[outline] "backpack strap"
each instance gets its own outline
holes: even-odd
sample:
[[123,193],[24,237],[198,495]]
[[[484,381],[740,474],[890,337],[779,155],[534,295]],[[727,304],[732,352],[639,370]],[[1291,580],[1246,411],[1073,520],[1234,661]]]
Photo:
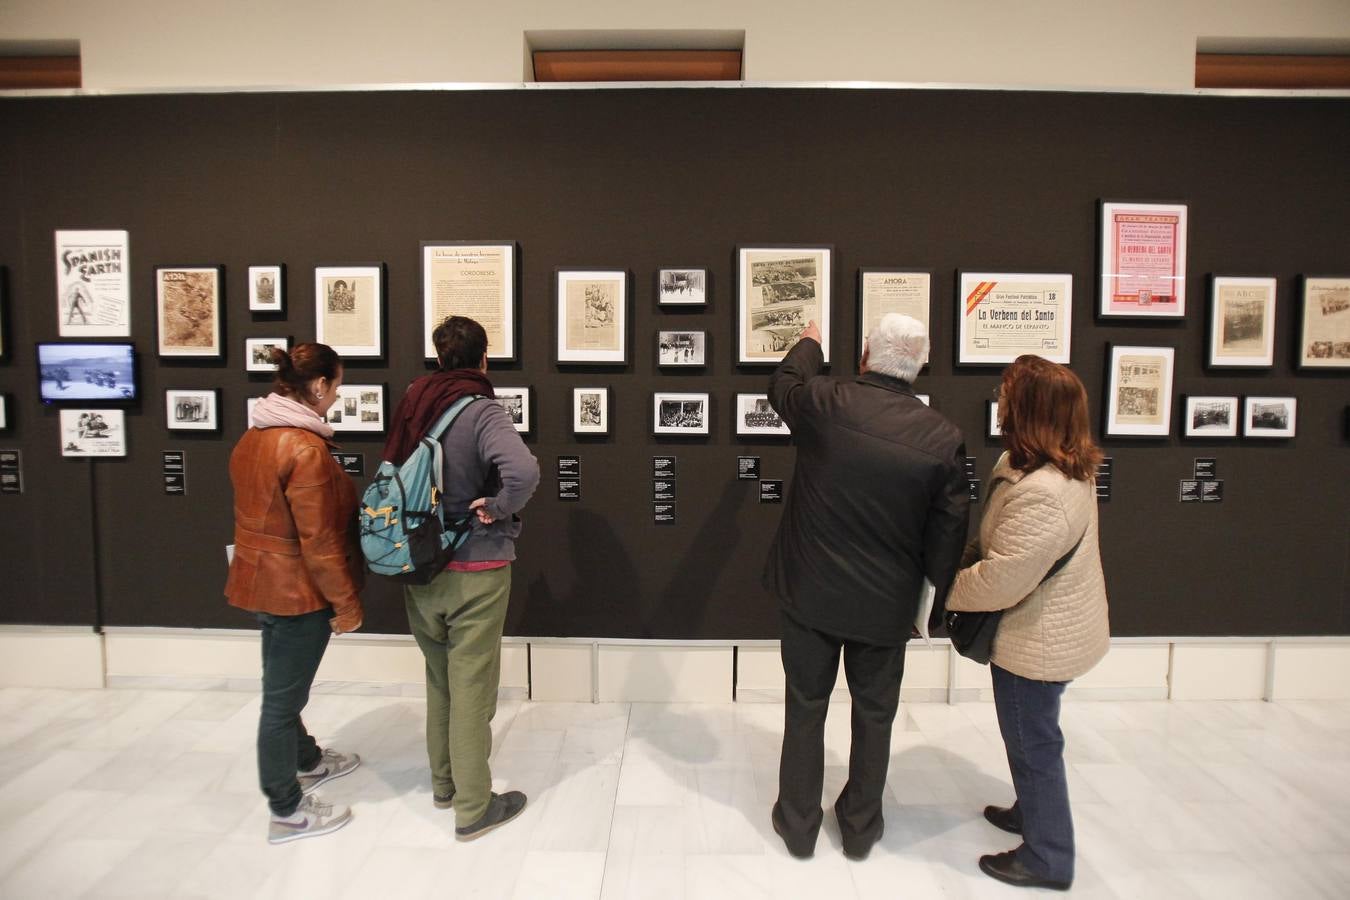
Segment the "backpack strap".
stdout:
[[438,442],[443,434],[453,423],[464,409],[472,402],[479,399],[484,399],[484,395],[466,395],[456,400],[445,412],[432,428],[427,433],[425,437]]
[[476,400],[485,399],[485,395],[464,395],[455,401],[442,415],[436,423],[420,441],[427,444],[433,456],[432,469],[432,502],[440,513],[441,518],[444,523],[444,511],[441,501],[443,490],[443,448],[440,441],[444,433],[451,427],[465,408]]

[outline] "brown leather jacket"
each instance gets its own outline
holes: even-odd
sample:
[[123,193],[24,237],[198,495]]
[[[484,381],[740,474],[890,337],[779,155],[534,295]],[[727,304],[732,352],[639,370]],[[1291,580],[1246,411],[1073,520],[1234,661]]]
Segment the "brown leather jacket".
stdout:
[[293,426],[246,430],[230,457],[230,473],[234,488],[235,552],[224,591],[232,606],[277,615],[299,615],[331,606],[335,612],[334,627],[346,631],[357,626],[363,616],[358,592],[365,582],[357,534],[357,505],[354,485],[330,455],[328,442],[314,433]]

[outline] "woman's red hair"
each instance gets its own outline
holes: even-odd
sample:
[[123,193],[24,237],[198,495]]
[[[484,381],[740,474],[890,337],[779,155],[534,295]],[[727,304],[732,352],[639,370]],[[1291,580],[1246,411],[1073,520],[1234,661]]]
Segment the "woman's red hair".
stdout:
[[1086,390],[1078,376],[1068,368],[1033,355],[1023,355],[1004,370],[1001,389],[1000,428],[1013,468],[1027,472],[1049,463],[1068,477],[1077,480],[1089,480],[1104,455],[1092,439]]

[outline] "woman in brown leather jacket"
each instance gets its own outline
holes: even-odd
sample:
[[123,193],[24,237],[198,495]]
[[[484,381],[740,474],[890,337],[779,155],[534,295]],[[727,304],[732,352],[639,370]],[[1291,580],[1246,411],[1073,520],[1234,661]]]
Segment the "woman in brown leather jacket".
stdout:
[[363,613],[358,594],[363,582],[354,485],[329,454],[333,430],[323,417],[336,401],[344,370],[339,356],[327,345],[306,342],[290,351],[272,350],[277,369],[273,392],[256,405],[250,426],[231,454],[230,473],[234,489],[235,547],[225,591],[231,605],[255,612],[262,630],[262,701],[257,744],[260,783],[270,805],[269,842],[278,843],[331,832],[351,821],[348,807],[322,802],[313,792],[320,784],[349,773],[360,764],[359,756],[320,749],[300,718],[330,636],[360,628]]

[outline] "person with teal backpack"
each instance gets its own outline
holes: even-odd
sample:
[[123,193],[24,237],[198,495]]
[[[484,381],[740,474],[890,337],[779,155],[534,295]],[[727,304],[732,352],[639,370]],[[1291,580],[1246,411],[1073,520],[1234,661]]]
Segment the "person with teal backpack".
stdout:
[[[522,525],[517,514],[531,498],[539,480],[538,463],[520,437],[506,411],[495,401],[493,387],[487,377],[487,334],[479,322],[453,315],[435,327],[432,336],[439,362],[438,371],[414,380],[395,411],[383,458],[392,467],[404,466],[418,452],[434,457],[433,447],[439,448],[441,482],[432,508],[442,512],[447,544],[453,544],[446,563],[423,584],[420,577],[402,577],[410,628],[426,660],[427,698],[426,740],[436,809],[454,809],[457,840],[472,840],[512,820],[525,808],[526,796],[518,791],[494,794],[488,759],[500,677],[501,642],[511,585],[511,566]],[[434,428],[443,428],[438,439],[428,437]],[[374,516],[362,509],[363,524]]]

